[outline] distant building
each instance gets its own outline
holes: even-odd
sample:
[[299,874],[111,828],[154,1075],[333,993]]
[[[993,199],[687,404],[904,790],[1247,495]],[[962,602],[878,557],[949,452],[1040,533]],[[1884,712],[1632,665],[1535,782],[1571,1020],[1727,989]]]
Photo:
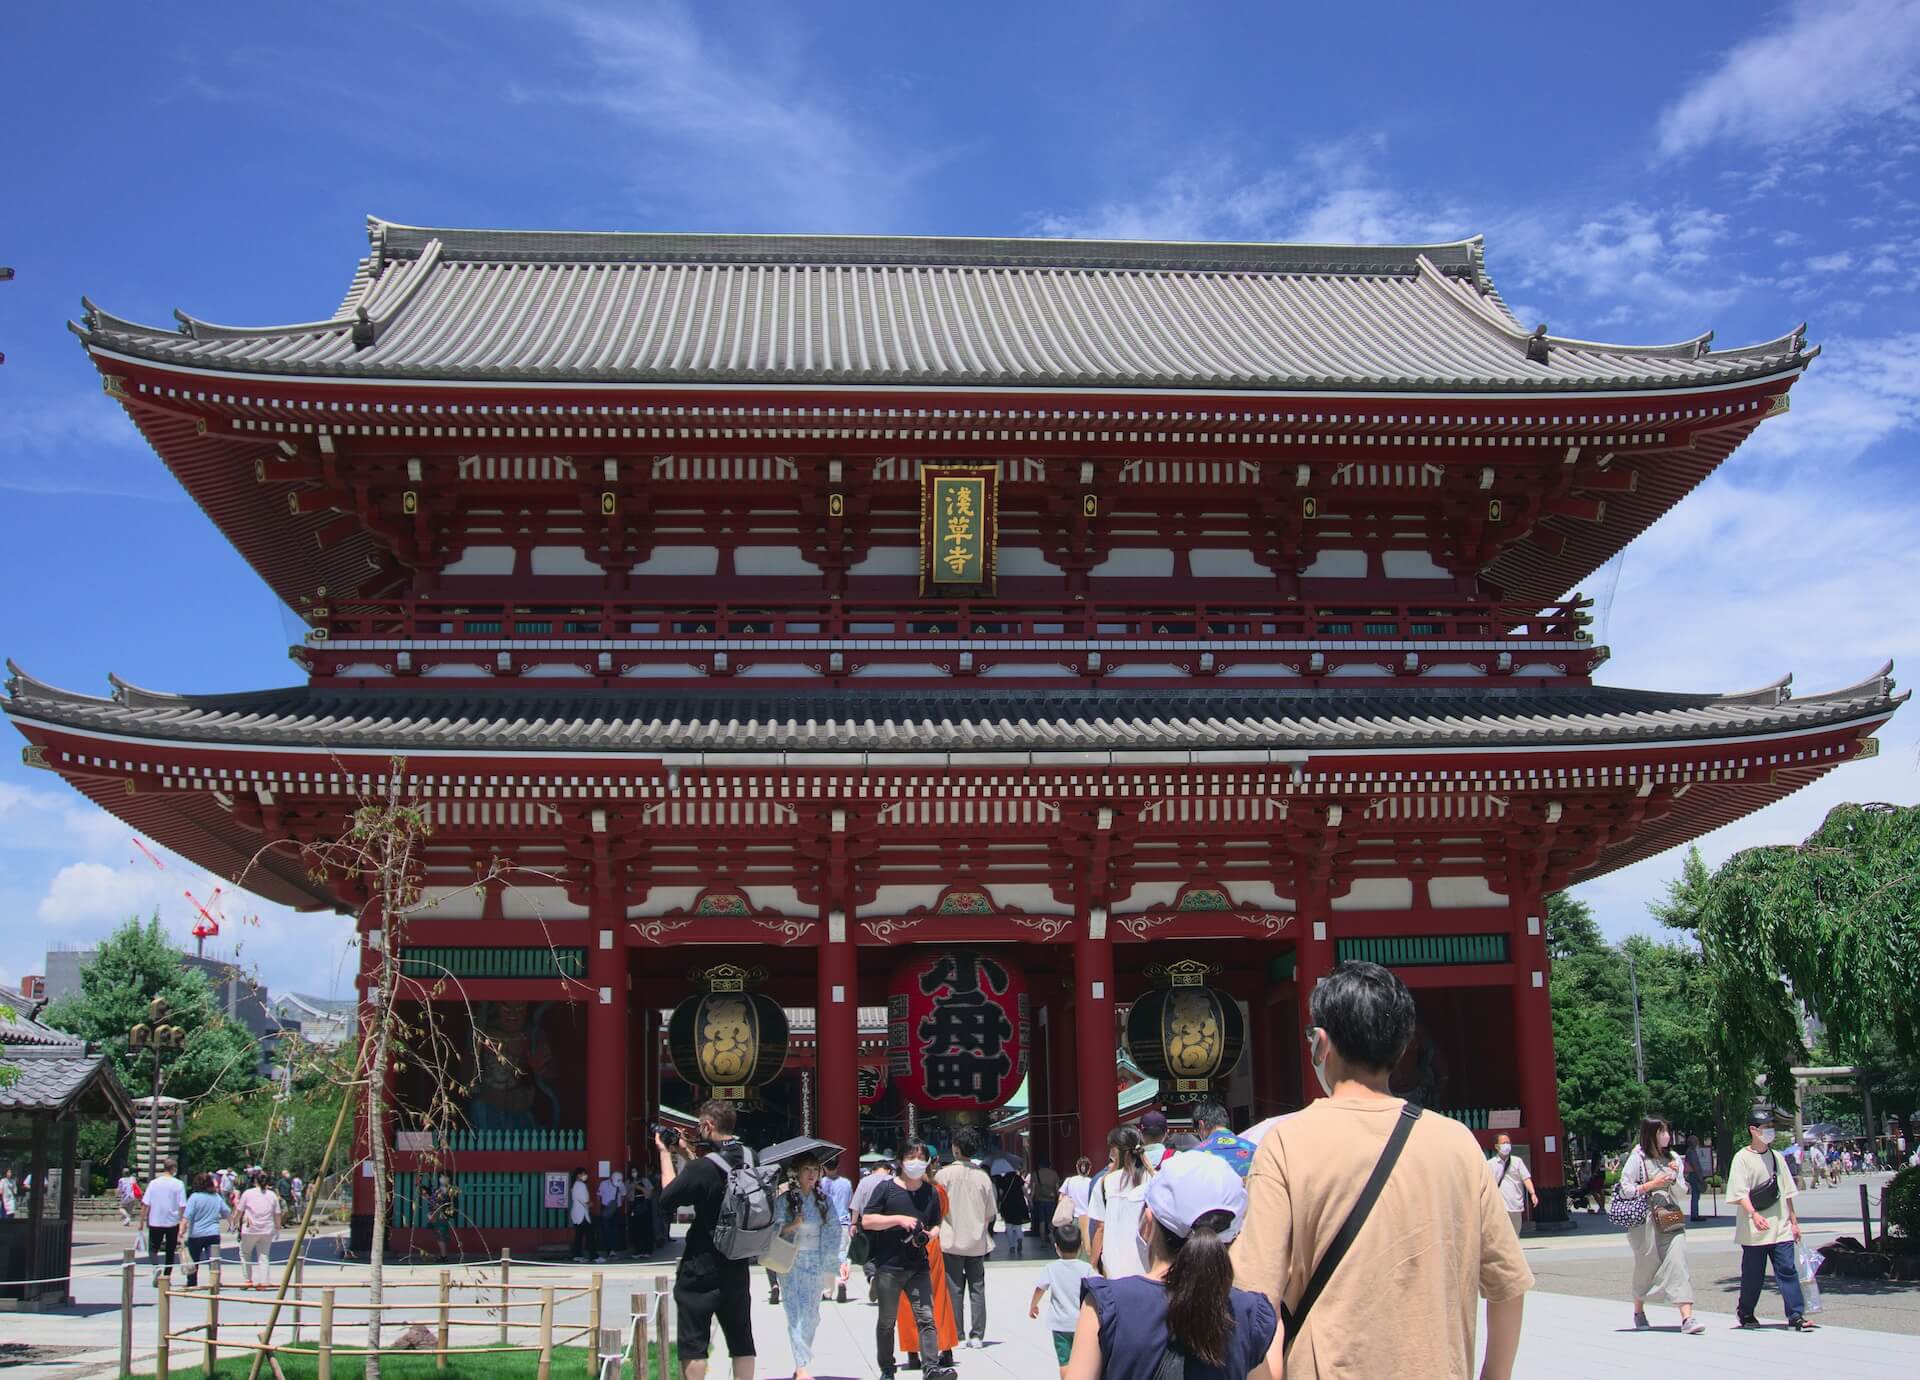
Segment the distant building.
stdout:
[[[269,991],[230,961],[181,953],[177,956],[183,968],[193,968],[205,973],[212,990],[215,1008],[260,1039],[280,1032],[281,1024],[268,1009]],[[98,948],[50,949],[46,955],[43,999],[53,1003],[81,988],[81,972],[97,958]]]
[[353,1000],[320,998],[297,993],[289,993],[273,1000],[269,1010],[283,1032],[296,1033],[308,1043],[330,1049],[337,1048],[350,1037],[357,1004]]
[[45,977],[38,975],[29,975],[21,978],[19,994],[31,1002],[45,1001],[46,984]]

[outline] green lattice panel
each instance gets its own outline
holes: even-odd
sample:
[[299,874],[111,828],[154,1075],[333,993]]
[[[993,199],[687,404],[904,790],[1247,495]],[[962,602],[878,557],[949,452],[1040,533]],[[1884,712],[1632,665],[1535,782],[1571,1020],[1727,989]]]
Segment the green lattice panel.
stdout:
[[[544,1174],[540,1172],[503,1171],[499,1172],[462,1172],[453,1176],[458,1192],[457,1227],[498,1228],[563,1229],[566,1225],[566,1210],[544,1208]],[[394,1224],[403,1227],[426,1227],[426,1204],[419,1195],[420,1175],[398,1172],[394,1177]]]
[[1359,959],[1391,967],[1446,966],[1503,963],[1508,961],[1508,938],[1503,933],[1447,936],[1413,936],[1366,939],[1344,939],[1336,941],[1336,956],[1338,960]]
[[480,978],[580,978],[586,971],[586,951],[582,948],[514,947],[409,947],[402,949],[402,968],[410,976],[429,981],[437,977]]

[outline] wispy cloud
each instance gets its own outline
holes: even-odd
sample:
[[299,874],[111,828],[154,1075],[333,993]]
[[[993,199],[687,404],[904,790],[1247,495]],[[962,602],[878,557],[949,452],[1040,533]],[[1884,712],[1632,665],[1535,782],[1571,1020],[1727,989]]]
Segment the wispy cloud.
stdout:
[[575,42],[582,81],[565,91],[516,88],[520,100],[558,100],[595,106],[613,118],[605,149],[616,165],[624,163],[641,201],[670,181],[676,200],[730,223],[781,229],[850,232],[888,228],[899,219],[908,189],[937,162],[866,126],[782,64],[714,36],[688,8],[668,2],[603,7],[565,5],[556,11]]
[[1720,66],[1693,86],[1663,113],[1658,128],[1659,147],[1667,156],[1683,155],[1715,142],[1762,145],[1821,143],[1861,120],[1892,117],[1910,121],[1920,115],[1920,6],[1909,0],[1798,0],[1779,25],[1730,49]]
[[1818,470],[1851,460],[1897,433],[1920,427],[1920,333],[1906,332],[1871,338],[1840,338],[1825,342],[1822,354],[1791,394],[1791,411],[1762,425],[1739,453],[1745,463],[1762,460],[1812,464]]
[[0,408],[0,490],[42,494],[96,494],[149,498],[172,498],[177,492],[141,436],[119,407],[96,391],[22,401]]

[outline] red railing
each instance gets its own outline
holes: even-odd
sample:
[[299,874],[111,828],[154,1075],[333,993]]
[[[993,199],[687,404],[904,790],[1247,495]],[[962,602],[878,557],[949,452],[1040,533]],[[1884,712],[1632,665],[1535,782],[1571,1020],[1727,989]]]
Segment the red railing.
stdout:
[[587,603],[497,603],[421,598],[379,603],[358,602],[314,612],[312,645],[345,639],[413,642],[611,640],[640,646],[689,640],[910,642],[929,639],[983,639],[1055,642],[1127,640],[1560,642],[1584,642],[1590,600],[1567,601],[1544,609],[1483,603],[1257,603],[1153,604],[1138,602],[926,601],[907,606],[869,601],[665,603],[657,600],[609,599]]

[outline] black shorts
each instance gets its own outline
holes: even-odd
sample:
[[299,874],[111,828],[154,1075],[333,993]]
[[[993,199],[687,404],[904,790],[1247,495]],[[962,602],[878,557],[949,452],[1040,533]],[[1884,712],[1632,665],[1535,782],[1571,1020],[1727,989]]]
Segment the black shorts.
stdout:
[[747,1262],[702,1260],[682,1261],[673,1288],[677,1314],[677,1348],[681,1361],[703,1359],[709,1355],[713,1322],[719,1322],[729,1355],[735,1359],[756,1356],[751,1319],[751,1271]]

